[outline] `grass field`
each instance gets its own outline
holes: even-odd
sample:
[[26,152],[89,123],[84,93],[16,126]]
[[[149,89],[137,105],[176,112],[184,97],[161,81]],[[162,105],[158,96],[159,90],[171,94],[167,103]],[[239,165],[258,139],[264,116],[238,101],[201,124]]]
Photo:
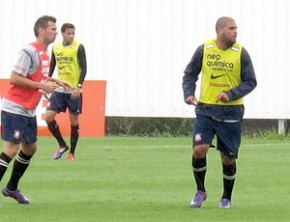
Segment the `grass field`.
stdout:
[[[231,209],[218,209],[218,203],[222,190],[222,180],[219,154],[215,149],[210,150],[208,157],[208,164],[207,183],[208,199],[200,209],[190,209],[188,205],[195,191],[191,169],[191,138],[134,138],[109,137],[105,138],[80,138],[76,160],[68,163],[64,158],[58,161],[52,160],[52,155],[55,150],[55,141],[50,138],[39,138],[39,149],[32,162],[30,167],[20,183],[20,188],[31,201],[31,205],[20,205],[13,200],[0,196],[0,221],[27,222],[42,222],[51,221],[55,222],[94,221],[151,222],[222,221],[289,221],[290,215],[289,205],[290,201],[290,141],[257,140],[244,139],[242,144],[238,161],[238,171]],[[10,175],[12,163],[9,168],[1,183],[1,188],[5,185]]]

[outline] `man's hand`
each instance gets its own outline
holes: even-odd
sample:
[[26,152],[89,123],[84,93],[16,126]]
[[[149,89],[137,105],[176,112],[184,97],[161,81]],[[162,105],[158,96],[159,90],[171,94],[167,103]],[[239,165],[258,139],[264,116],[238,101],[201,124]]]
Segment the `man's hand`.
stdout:
[[188,105],[192,105],[196,106],[198,101],[197,100],[195,96],[188,96],[185,100],[185,101]]
[[40,91],[42,91],[44,93],[52,93],[55,89],[59,87],[57,83],[55,81],[47,80],[49,81],[45,81],[41,83]]
[[72,86],[68,83],[62,80],[57,79],[53,78],[50,79],[55,82],[58,86],[58,87],[62,87],[66,89],[68,91],[70,91],[72,88]]
[[224,92],[219,93],[216,97],[216,101],[219,102],[220,101],[224,103],[228,103],[229,102],[229,98],[227,94]]

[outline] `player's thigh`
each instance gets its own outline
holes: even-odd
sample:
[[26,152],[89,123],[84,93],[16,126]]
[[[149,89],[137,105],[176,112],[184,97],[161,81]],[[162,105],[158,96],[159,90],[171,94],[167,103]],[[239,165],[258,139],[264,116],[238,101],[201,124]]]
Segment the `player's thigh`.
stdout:
[[66,94],[62,93],[54,92],[51,96],[48,103],[47,107],[47,111],[51,110],[57,113],[64,112],[66,111],[67,107],[68,106],[66,101],[70,94]]
[[242,129],[241,122],[231,123],[226,123],[220,122],[219,124],[218,122],[217,133],[217,149],[223,153],[224,154],[232,158],[237,158],[238,156],[239,149],[241,142],[241,133]]
[[23,142],[25,142],[27,144],[32,144],[36,142],[37,140],[37,131],[38,127],[37,124],[37,120],[36,116],[27,119],[28,123],[24,133],[23,134]]
[[2,138],[4,141],[8,141],[15,144],[19,144],[20,142],[24,141],[29,144],[34,143],[37,139],[37,122],[36,117],[30,117],[18,115],[2,111],[1,114],[1,122],[2,134]]
[[79,98],[73,99],[70,97],[71,98],[67,98],[68,109],[69,109],[70,114],[73,114],[77,116],[78,115],[82,113],[82,94]]
[[14,144],[18,144],[21,142],[23,133],[27,124],[25,118],[22,116],[3,111],[1,111],[1,121],[2,139],[3,141],[7,141]]
[[215,130],[213,124],[213,120],[209,117],[201,115],[197,115],[193,125],[193,146],[197,146],[207,144],[211,144],[212,141],[215,134]]

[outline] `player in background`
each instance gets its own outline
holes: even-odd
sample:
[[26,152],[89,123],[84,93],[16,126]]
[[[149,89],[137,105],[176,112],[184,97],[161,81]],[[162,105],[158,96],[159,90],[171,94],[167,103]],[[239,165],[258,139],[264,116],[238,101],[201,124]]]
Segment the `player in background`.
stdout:
[[[222,164],[223,178],[223,193],[219,203],[220,208],[231,208],[231,200],[236,174],[236,161],[241,140],[242,122],[244,112],[243,97],[249,93],[255,88],[257,84],[253,67],[249,54],[241,44],[236,42],[237,32],[237,26],[234,20],[229,17],[220,17],[216,23],[216,31],[217,35],[216,39],[208,40],[197,48],[190,62],[185,69],[183,79],[183,88],[185,103],[196,106],[196,117],[193,130],[193,146],[192,165],[197,191],[190,204],[190,207],[199,208],[206,199],[207,195],[205,185],[205,179],[207,167],[206,155],[215,135],[217,138],[217,148],[220,152]],[[195,97],[196,83],[200,72],[202,72],[201,81],[201,90],[199,100]]]
[[70,140],[70,151],[66,158],[66,160],[70,161],[75,159],[75,152],[79,136],[79,115],[82,111],[82,85],[86,75],[87,69],[86,55],[84,45],[74,40],[75,34],[75,26],[70,23],[64,23],[61,28],[61,32],[63,40],[54,44],[52,50],[52,57],[50,65],[49,76],[51,77],[54,72],[55,66],[57,66],[57,78],[68,82],[72,87],[70,90],[58,89],[51,95],[47,108],[45,119],[49,130],[56,139],[58,143],[59,147],[53,157],[56,160],[60,158],[69,148],[62,135],[58,124],[55,119],[56,113],[65,112],[68,108],[71,129]]
[[[29,199],[22,194],[18,188],[18,184],[21,178],[27,170],[31,160],[37,149],[37,129],[36,108],[42,96],[42,92],[46,93],[50,93],[60,86],[65,88],[69,86],[60,80],[48,78],[49,62],[49,53],[47,50],[48,45],[54,41],[57,35],[56,20],[54,17],[45,15],[37,19],[34,26],[34,32],[36,37],[35,41],[31,43],[20,51],[17,61],[12,70],[10,78],[11,86],[3,96],[1,110],[1,125],[3,145],[3,151],[0,155],[0,182],[3,177],[7,169],[10,162],[15,158],[10,179],[2,192],[3,196],[13,198],[21,204],[29,204]],[[19,152],[20,144],[21,148]]]

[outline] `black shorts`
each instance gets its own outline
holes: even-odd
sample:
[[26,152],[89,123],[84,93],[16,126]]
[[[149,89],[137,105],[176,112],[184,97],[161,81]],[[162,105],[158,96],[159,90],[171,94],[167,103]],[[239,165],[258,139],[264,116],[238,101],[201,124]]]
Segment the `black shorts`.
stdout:
[[31,144],[37,141],[37,120],[35,116],[33,117],[29,117],[15,114],[3,111],[1,111],[1,124],[2,136],[2,140],[11,142],[15,144],[19,144],[20,142],[24,142],[28,144]]
[[237,158],[240,145],[241,141],[242,121],[227,123],[229,122],[217,121],[210,117],[202,115],[197,115],[194,123],[193,130],[193,146],[201,145],[206,144],[211,144],[215,134],[217,138],[217,149],[226,155],[232,158]]
[[60,93],[58,92],[54,92],[51,96],[48,103],[47,110],[51,110],[57,112],[57,113],[64,112],[68,109],[71,114],[81,114],[82,110],[82,93],[80,97],[76,99],[72,99],[71,96],[71,94]]

